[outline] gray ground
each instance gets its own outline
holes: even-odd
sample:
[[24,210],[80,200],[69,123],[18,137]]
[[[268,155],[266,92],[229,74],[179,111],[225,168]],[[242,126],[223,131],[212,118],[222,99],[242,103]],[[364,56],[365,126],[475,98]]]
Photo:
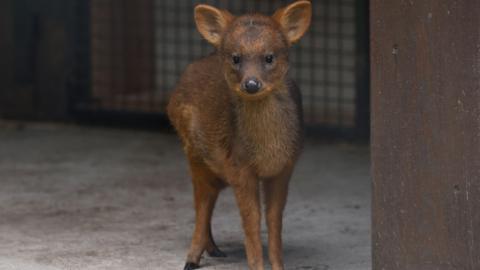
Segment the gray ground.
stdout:
[[[172,134],[154,133],[40,124],[29,124],[21,129],[10,123],[0,123],[0,269],[83,269],[165,269],[182,270],[193,226],[191,186],[186,167],[186,163],[178,141]],[[357,270],[370,269],[370,204],[368,147],[337,144],[331,145],[308,141],[292,181],[289,201],[285,215],[284,244],[286,269],[323,270]],[[217,244],[230,256],[222,260],[205,257],[202,261],[203,269],[246,269],[240,222],[231,190],[226,190],[221,196],[214,215],[213,228]]]

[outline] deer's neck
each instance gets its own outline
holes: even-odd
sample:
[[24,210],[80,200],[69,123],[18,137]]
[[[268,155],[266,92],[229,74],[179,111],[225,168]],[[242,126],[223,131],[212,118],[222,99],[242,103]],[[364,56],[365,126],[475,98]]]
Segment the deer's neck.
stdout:
[[236,100],[235,108],[237,140],[246,153],[252,164],[257,167],[257,170],[260,176],[271,176],[280,171],[286,163],[295,156],[298,142],[299,127],[297,112],[295,105],[288,92],[288,89],[284,88],[276,91],[269,96],[263,99],[254,101],[248,101]]

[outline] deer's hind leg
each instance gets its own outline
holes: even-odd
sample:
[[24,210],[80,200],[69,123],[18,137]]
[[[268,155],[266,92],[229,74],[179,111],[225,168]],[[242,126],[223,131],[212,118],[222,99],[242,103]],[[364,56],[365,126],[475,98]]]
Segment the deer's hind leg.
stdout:
[[219,250],[214,241],[211,232],[211,219],[213,211],[219,192],[223,189],[224,185],[208,167],[205,163],[196,159],[190,157],[190,167],[194,191],[195,211],[195,227],[190,248],[187,257],[187,261],[184,269],[187,270],[198,268],[202,253],[206,250],[212,256],[218,257],[225,256],[225,254]]
[[212,257],[227,257],[227,255],[219,249],[214,240],[213,237],[211,226],[211,224],[210,223],[209,236],[209,241],[207,245],[206,250],[209,256]]

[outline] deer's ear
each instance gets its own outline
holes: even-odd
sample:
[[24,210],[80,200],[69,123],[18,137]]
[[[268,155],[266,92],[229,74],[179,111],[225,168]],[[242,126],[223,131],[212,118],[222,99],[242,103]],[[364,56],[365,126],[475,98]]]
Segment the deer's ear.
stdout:
[[311,22],[312,10],[310,1],[302,0],[293,3],[287,6],[276,11],[273,16],[273,19],[277,21],[281,26],[290,44],[297,42],[304,34],[307,30]]
[[202,4],[195,7],[194,17],[196,24],[198,30],[205,39],[212,44],[217,47],[220,45],[222,37],[228,25],[234,18],[229,12],[224,10],[220,10],[214,7],[207,5]]

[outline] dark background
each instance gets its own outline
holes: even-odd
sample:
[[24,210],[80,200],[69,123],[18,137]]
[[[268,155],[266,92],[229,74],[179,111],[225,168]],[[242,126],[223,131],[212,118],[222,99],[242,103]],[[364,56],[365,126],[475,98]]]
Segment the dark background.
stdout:
[[[278,7],[291,1],[170,1],[148,0],[135,1],[93,0],[86,1],[76,0],[18,0],[1,2],[0,11],[2,20],[0,32],[2,39],[0,51],[2,61],[1,66],[0,117],[14,119],[71,121],[83,123],[109,124],[155,128],[167,126],[164,110],[170,91],[187,64],[212,50],[196,31],[192,14],[193,6],[197,3],[207,3],[231,10],[235,15],[255,10],[270,14]],[[311,28],[305,37],[292,50],[292,74],[300,84],[304,98],[304,108],[308,129],[316,136],[367,140],[369,135],[368,1],[343,0],[339,1],[323,0],[314,2],[314,13]]]

